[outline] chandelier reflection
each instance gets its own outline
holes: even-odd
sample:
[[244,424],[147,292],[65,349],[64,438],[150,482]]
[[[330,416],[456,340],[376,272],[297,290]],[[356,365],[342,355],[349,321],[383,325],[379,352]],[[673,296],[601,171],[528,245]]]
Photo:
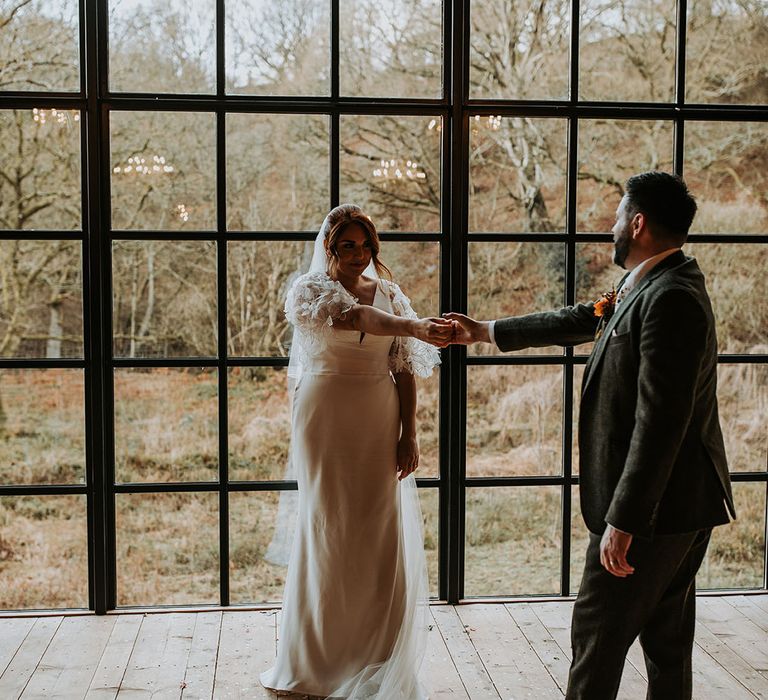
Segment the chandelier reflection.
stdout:
[[32,108],[33,119],[38,125],[42,126],[49,123],[61,126],[65,125],[69,125],[71,121],[80,122],[80,111],[75,109],[67,110],[61,110],[54,108],[50,109],[44,108]]
[[422,168],[416,161],[409,159],[405,160],[392,158],[393,159],[381,159],[380,166],[373,170],[373,177],[379,180],[404,180],[426,180],[426,175]]
[[501,126],[502,120],[502,115],[489,115],[484,118],[479,115],[475,115],[471,122],[471,131],[473,135],[477,135],[481,127],[492,131],[498,131]]
[[112,169],[114,174],[134,175],[145,176],[152,176],[168,174],[175,172],[174,166],[168,163],[164,156],[155,155],[146,157],[139,155],[128,157],[127,162],[124,166],[116,166]]
[[[470,122],[472,134],[477,135],[481,127],[492,131],[498,131],[502,123],[502,115],[489,115],[485,118],[480,115],[474,115]],[[442,129],[441,121],[433,117],[428,124],[427,129],[439,133]]]

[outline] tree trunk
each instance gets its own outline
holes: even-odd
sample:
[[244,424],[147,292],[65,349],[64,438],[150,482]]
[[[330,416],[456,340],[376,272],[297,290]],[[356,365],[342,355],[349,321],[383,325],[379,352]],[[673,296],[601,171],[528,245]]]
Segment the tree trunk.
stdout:
[[54,302],[49,305],[50,314],[48,336],[46,348],[46,358],[61,358],[62,338],[63,332],[61,320],[62,315],[59,302]]

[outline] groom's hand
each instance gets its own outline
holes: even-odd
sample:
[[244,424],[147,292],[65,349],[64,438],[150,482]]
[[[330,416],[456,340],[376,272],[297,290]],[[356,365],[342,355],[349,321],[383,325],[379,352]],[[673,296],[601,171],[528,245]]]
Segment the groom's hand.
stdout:
[[634,573],[634,567],[630,566],[627,560],[627,553],[632,541],[633,535],[616,529],[612,525],[608,524],[601,540],[600,547],[600,559],[601,563],[606,570],[613,575],[619,577],[625,577]]
[[445,347],[450,344],[453,333],[453,324],[449,321],[443,318],[437,317],[428,317],[413,320],[413,335],[418,339],[441,348]]
[[450,343],[467,345],[478,342],[485,342],[490,343],[489,322],[475,320],[465,315],[454,312],[443,313],[443,317],[450,320],[453,324],[454,332]]

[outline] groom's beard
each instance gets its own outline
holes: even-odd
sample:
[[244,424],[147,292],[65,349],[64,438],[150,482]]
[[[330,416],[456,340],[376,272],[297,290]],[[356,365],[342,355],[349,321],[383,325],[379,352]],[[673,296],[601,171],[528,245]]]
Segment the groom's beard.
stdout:
[[630,236],[629,226],[627,226],[619,235],[617,239],[614,243],[614,263],[624,269],[626,260],[630,251],[631,235]]

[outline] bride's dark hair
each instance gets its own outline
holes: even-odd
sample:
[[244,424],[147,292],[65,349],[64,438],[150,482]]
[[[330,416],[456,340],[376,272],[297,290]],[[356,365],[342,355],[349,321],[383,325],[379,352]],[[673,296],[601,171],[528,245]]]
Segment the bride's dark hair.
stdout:
[[325,236],[325,245],[330,254],[328,274],[335,276],[339,258],[337,248],[338,239],[347,227],[352,224],[357,224],[363,229],[371,247],[373,265],[380,277],[386,277],[391,280],[392,274],[388,267],[379,259],[380,241],[375,225],[369,216],[365,214],[361,208],[354,204],[346,203],[338,206],[331,210],[326,219],[327,229]]

